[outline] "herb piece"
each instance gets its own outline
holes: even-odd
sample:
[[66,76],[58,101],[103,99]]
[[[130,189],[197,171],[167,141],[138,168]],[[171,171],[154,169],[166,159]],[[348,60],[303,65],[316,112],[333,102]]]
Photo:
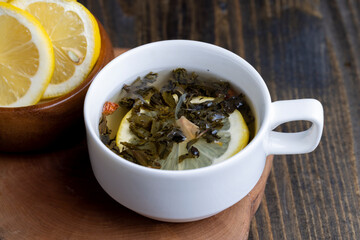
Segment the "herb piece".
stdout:
[[110,115],[112,114],[118,109],[119,105],[113,102],[111,102],[107,101],[103,106],[102,114],[105,115]]
[[198,135],[199,131],[199,127],[197,126],[186,118],[187,117],[181,116],[181,118],[177,120],[176,119],[176,123],[180,128],[187,140],[189,141],[193,139]]
[[175,114],[174,114],[176,119],[178,119],[180,109],[182,106],[182,105],[186,98],[187,94],[185,93],[181,95],[176,106],[175,110]]
[[179,162],[181,162],[186,159],[189,158],[197,158],[201,155],[200,154],[199,150],[195,147],[192,146],[188,151],[189,152],[180,156],[179,157]]
[[168,106],[172,108],[175,108],[176,106],[177,105],[175,100],[172,94],[170,94],[172,93],[168,91],[164,91],[160,94],[162,95],[163,102]]
[[147,74],[142,80],[139,76],[131,85],[124,85],[123,90],[127,93],[125,97],[132,99],[139,99],[144,100],[147,96],[155,91],[157,91],[155,87],[151,85],[157,80],[158,75],[159,74],[150,72],[151,73]]
[[110,138],[111,131],[108,127],[107,124],[106,115],[103,114],[101,117],[99,125],[99,129],[100,137],[101,141],[106,145],[108,145],[111,139]]
[[130,109],[134,106],[135,100],[131,98],[123,98],[119,101],[119,105],[127,109]]
[[167,136],[169,140],[170,141],[174,141],[172,142],[179,143],[185,141],[187,137],[186,136],[180,129],[176,128],[174,128]]

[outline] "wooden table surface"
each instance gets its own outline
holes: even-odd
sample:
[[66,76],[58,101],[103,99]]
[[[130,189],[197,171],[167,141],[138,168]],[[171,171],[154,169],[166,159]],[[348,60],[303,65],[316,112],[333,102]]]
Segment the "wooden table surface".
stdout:
[[[98,17],[108,32],[114,46],[130,48],[153,41],[169,39],[192,39],[212,43],[228,49],[244,58],[258,70],[268,85],[273,101],[298,98],[316,98],[323,103],[325,114],[324,132],[319,147],[310,154],[282,156],[275,156],[272,169],[260,207],[251,223],[249,239],[359,239],[360,231],[360,101],[360,1],[356,0],[203,0],[196,1],[187,0],[79,0]],[[302,122],[283,125],[282,130],[289,131],[305,129],[309,124]]]
[[[313,153],[300,155],[275,156],[260,206],[250,224],[249,239],[359,239],[360,233],[360,88],[360,0],[198,0],[79,0],[98,18],[108,33],[115,48],[131,48],[154,41],[169,39],[191,39],[212,43],[228,49],[244,58],[259,71],[269,88],[273,101],[300,98],[316,98],[323,103],[325,114],[324,132],[319,146]],[[91,173],[84,136],[43,153],[12,155],[0,153],[0,183],[0,239],[50,239],[43,236],[53,236],[57,232],[62,232],[64,237],[57,235],[57,239],[103,239],[118,239],[129,236],[129,232],[135,229],[139,216],[120,206],[104,194]],[[39,192],[35,198],[48,203],[46,207],[49,213],[42,211],[45,206],[31,201],[34,184],[27,183],[27,175],[36,175],[36,184],[52,191]],[[218,222],[222,228],[241,231],[242,222],[231,226],[217,220],[226,217],[237,220],[228,210],[211,221],[211,227],[216,229]],[[141,223],[148,233],[166,231],[172,227],[160,223],[154,228],[151,221],[146,219]],[[300,131],[310,126],[306,121],[282,125],[280,131]],[[199,230],[192,239],[202,239],[210,234],[203,231],[206,221],[196,224]],[[83,225],[71,226],[80,230],[76,233],[67,230],[72,223],[63,220],[73,218]],[[174,231],[186,232],[186,225],[173,225]],[[86,219],[82,219],[84,213],[79,206],[84,206],[91,210]],[[180,239],[179,235],[163,235],[158,239]],[[118,221],[125,230],[120,236],[120,227],[109,224]],[[127,220],[119,220],[119,216],[124,213],[131,217]],[[15,223],[27,227],[20,230],[11,225]],[[87,237],[100,229],[103,235]],[[57,205],[58,201],[68,202],[65,208]],[[221,240],[222,230],[212,238]],[[8,181],[7,177],[13,177],[18,183]],[[22,206],[10,206],[20,201]],[[49,215],[56,212],[59,219]],[[85,191],[84,186],[95,186]],[[238,204],[232,210],[241,209]],[[26,223],[27,219],[32,219],[33,223]],[[236,233],[230,239],[238,239]],[[6,205],[1,199],[7,199]],[[139,240],[145,235],[138,235]],[[22,235],[27,232],[33,235]],[[101,212],[109,215],[104,217]],[[96,223],[99,218],[102,222]]]

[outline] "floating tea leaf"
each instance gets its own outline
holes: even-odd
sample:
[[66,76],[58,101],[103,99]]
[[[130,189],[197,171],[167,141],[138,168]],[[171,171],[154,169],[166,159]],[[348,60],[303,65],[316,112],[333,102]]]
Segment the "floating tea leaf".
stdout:
[[[132,137],[128,142],[120,142],[121,148],[117,147],[115,139],[110,139],[111,130],[107,126],[107,120],[104,113],[100,120],[99,129],[101,141],[117,154],[130,161],[147,167],[173,169],[175,163],[166,162],[176,157],[179,164],[183,163],[190,168],[205,166],[211,164],[211,159],[204,162],[195,163],[204,150],[215,153],[219,147],[227,147],[222,141],[229,141],[230,137],[218,132],[229,125],[228,117],[236,110],[242,111],[247,124],[253,124],[254,120],[251,110],[246,102],[243,94],[236,95],[228,82],[199,77],[196,73],[189,73],[183,68],[173,69],[170,77],[159,90],[155,85],[159,74],[151,72],[142,78],[138,78],[130,85],[124,85],[120,95],[119,106],[132,111],[127,119]],[[185,146],[181,154],[177,155],[171,152],[184,142]],[[198,148],[197,145],[206,143],[213,144],[208,148]],[[112,114],[110,110],[105,114]]]

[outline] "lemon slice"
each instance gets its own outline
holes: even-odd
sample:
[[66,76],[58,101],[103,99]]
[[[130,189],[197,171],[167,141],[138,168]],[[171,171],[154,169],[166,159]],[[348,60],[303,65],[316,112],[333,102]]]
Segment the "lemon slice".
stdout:
[[[224,125],[218,132],[218,136],[222,137],[220,138],[219,142],[207,143],[205,139],[199,139],[193,146],[199,150],[200,154],[199,158],[187,158],[181,162],[178,160],[181,155],[187,153],[186,147],[187,141],[184,141],[178,144],[174,144],[171,152],[166,159],[160,160],[161,169],[174,170],[180,170],[200,168],[221,162],[233,156],[246,146],[249,140],[249,130],[241,113],[236,109],[229,117],[224,120]],[[116,138],[116,144],[121,151],[124,147],[120,142],[131,142],[131,140],[134,136],[130,129],[130,124],[127,119],[131,116],[133,110],[130,110],[123,118],[120,123]],[[205,101],[213,100],[214,98],[206,97],[193,98],[192,103],[201,103]]]
[[1,33],[0,38],[0,106],[11,107],[16,107],[36,104],[40,99],[51,79],[54,69],[54,54],[51,42],[43,27],[35,18],[25,11],[6,3],[0,3],[0,29]]
[[100,47],[101,43],[98,25],[96,20],[92,14],[81,4],[72,0],[14,0],[10,3],[27,11],[36,17],[44,27],[53,43],[55,55],[55,71],[50,83],[44,94],[43,98],[50,98],[60,96],[69,92],[78,86],[87,76],[92,69],[98,58],[100,51]]

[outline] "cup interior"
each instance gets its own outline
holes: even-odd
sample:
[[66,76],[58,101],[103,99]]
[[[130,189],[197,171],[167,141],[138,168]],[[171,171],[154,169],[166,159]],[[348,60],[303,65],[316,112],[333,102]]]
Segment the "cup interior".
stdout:
[[124,84],[129,84],[134,81],[137,77],[145,75],[150,72],[158,72],[162,70],[170,70],[181,67],[189,71],[202,72],[207,72],[230,82],[233,87],[239,90],[247,96],[255,114],[256,121],[256,135],[253,142],[261,132],[261,127],[268,113],[270,101],[270,96],[266,86],[261,77],[254,68],[239,56],[225,49],[210,44],[186,40],[168,40],[144,45],[131,50],[121,55],[108,64],[97,76],[93,81],[89,89],[86,97],[84,110],[85,118],[90,131],[93,136],[99,136],[98,127],[103,104],[120,91]]

